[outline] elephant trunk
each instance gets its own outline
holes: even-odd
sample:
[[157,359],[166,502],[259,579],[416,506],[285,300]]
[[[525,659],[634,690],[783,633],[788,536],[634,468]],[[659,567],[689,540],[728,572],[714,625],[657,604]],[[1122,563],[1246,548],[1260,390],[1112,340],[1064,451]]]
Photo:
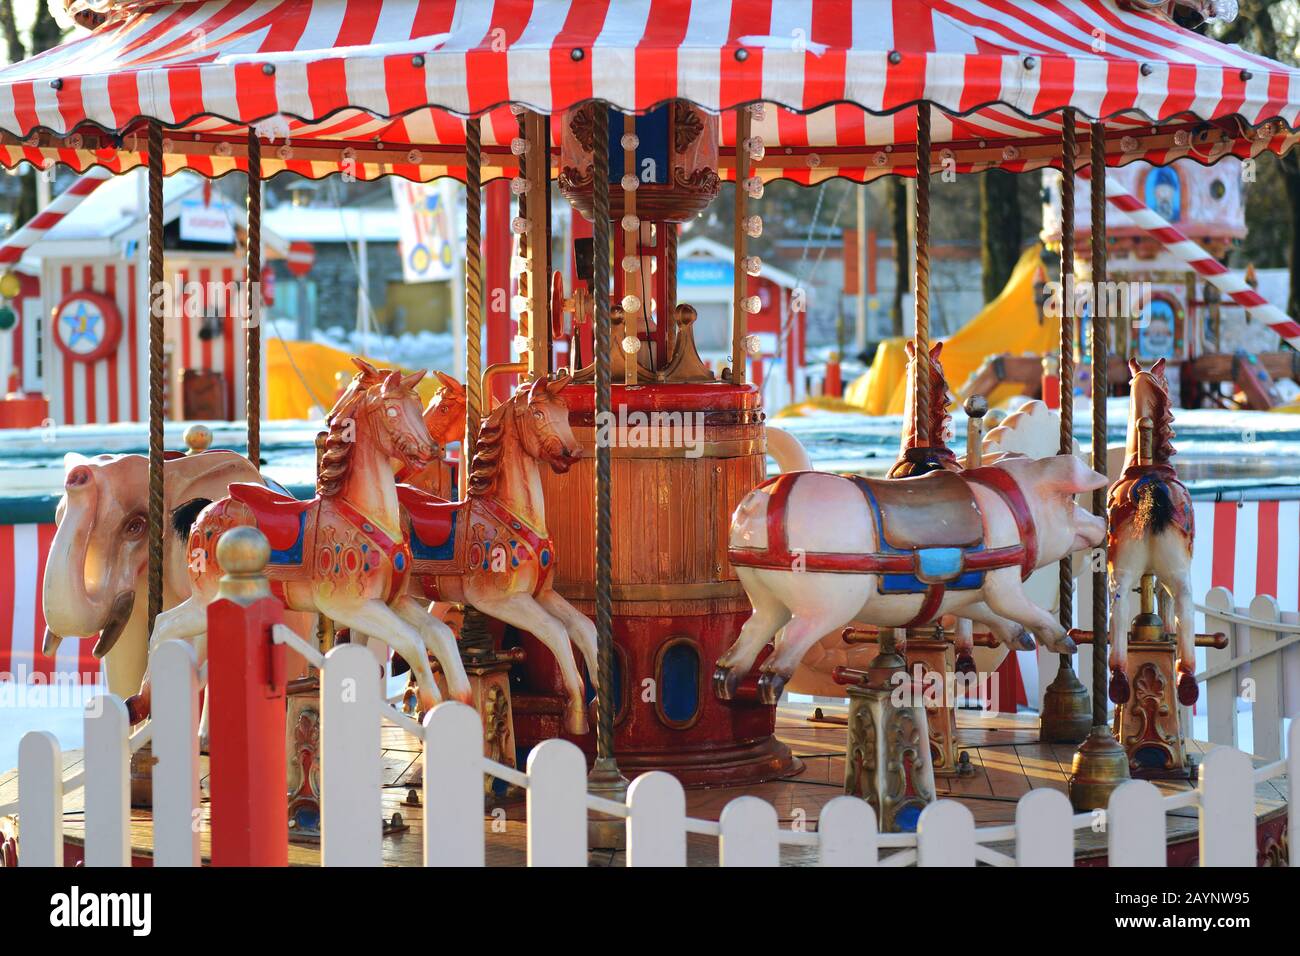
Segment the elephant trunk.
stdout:
[[100,599],[88,593],[85,584],[86,557],[96,517],[98,493],[92,469],[80,464],[68,472],[66,480],[62,514],[48,554],[42,594],[43,609],[49,633],[46,640],[47,652],[58,644],[49,638],[84,637],[99,631],[108,611]]

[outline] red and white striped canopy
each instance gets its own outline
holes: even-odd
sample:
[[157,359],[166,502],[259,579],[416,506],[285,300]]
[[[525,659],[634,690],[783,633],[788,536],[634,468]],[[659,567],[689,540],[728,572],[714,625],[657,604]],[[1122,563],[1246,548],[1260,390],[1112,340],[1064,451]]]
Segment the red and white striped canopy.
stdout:
[[486,178],[513,172],[511,102],[554,114],[594,96],[636,112],[678,96],[716,112],[755,102],[771,103],[758,129],[769,146],[762,173],[811,183],[837,174],[865,180],[910,166],[918,100],[939,106],[934,133],[936,151],[950,150],[959,172],[1001,165],[1024,170],[1053,161],[1062,108],[1108,123],[1110,161],[1166,161],[1189,154],[1206,161],[1290,146],[1300,107],[1300,72],[1178,27],[1163,15],[1117,0],[380,0],[365,3],[336,0],[100,0],[109,17],[91,33],[0,72],[0,162],[60,160],[80,169],[100,163],[118,171],[138,163],[142,118],[158,119],[170,129],[167,171],[188,167],[213,176],[241,168],[244,129],[255,124],[273,144],[264,154],[266,175],[286,169],[313,177],[337,170],[345,147],[360,178],[391,174],[422,180],[461,173],[462,115],[485,116]]

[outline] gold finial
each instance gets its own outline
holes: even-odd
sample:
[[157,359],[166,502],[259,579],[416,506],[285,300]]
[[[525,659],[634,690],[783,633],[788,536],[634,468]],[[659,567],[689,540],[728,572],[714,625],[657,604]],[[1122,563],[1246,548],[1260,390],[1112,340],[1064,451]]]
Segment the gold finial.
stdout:
[[183,434],[183,439],[188,449],[187,454],[192,455],[201,453],[209,449],[214,438],[210,428],[201,424],[195,424],[188,427]]
[[1145,416],[1138,420],[1138,444],[1137,449],[1139,465],[1148,465],[1152,463],[1152,454],[1154,423],[1152,418]]
[[270,546],[264,534],[254,526],[240,526],[227,531],[219,538],[216,548],[217,563],[224,573],[219,582],[219,597],[243,605],[247,605],[271,595],[269,585],[264,575],[264,570],[270,558]]
[[1163,622],[1157,611],[1156,592],[1156,575],[1152,573],[1144,573],[1140,580],[1140,612],[1131,624],[1131,640],[1135,642],[1146,641],[1157,641],[1165,639]]
[[964,401],[964,408],[968,417],[967,432],[966,467],[971,468],[980,467],[982,463],[982,450],[984,418],[989,409],[987,398],[981,395],[971,395]]

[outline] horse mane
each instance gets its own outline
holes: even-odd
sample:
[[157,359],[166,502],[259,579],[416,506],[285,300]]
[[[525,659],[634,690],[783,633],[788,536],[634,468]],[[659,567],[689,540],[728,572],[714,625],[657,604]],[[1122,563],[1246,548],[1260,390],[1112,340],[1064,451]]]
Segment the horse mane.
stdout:
[[1156,373],[1152,371],[1142,371],[1138,375],[1148,375],[1153,384],[1156,408],[1151,416],[1153,423],[1151,456],[1153,463],[1161,464],[1166,462],[1177,453],[1172,442],[1174,436],[1173,425],[1174,417],[1168,391],[1168,383],[1163,373]]
[[[942,364],[937,355],[931,353],[927,356],[929,363],[929,407],[926,411],[928,425],[929,447],[940,449],[947,449],[943,436],[944,419],[947,415],[947,403],[948,385]],[[914,395],[917,357],[914,350],[907,363],[907,389],[906,400],[909,407],[903,425],[903,449],[917,447],[916,418],[912,404]]]
[[494,490],[500,472],[508,416],[523,393],[522,389],[498,406],[482,421],[475,445],[467,491],[469,497],[486,496]]
[[350,470],[352,454],[355,443],[355,435],[345,435],[349,425],[355,426],[352,414],[361,401],[367,388],[374,383],[366,372],[358,372],[331,411],[327,420],[328,432],[324,451],[319,462],[316,491],[319,497],[331,497],[339,494]]

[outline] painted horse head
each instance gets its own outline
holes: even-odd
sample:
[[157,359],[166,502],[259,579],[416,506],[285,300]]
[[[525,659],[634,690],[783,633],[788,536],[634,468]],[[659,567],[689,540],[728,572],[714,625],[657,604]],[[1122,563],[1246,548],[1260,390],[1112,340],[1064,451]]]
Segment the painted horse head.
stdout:
[[327,497],[338,493],[349,470],[355,444],[364,439],[373,442],[381,453],[409,467],[420,468],[428,464],[433,458],[433,442],[422,414],[420,397],[414,388],[426,373],[422,370],[403,377],[400,372],[378,369],[361,359],[354,357],[353,362],[360,369],[327,417],[328,436],[318,475],[318,493]]
[[556,473],[563,474],[582,456],[582,450],[569,425],[567,404],[560,394],[570,381],[569,373],[563,372],[549,378],[540,378],[518,389],[511,399],[499,406],[482,424],[475,450],[475,456],[469,484],[470,496],[487,494],[494,489],[503,463],[507,436],[511,434],[528,457],[549,464]]
[[463,441],[465,434],[467,399],[465,387],[453,377],[440,371],[434,372],[441,385],[425,410],[423,416],[433,441],[441,446]]
[[1174,419],[1165,374],[1166,359],[1160,358],[1147,370],[1143,370],[1136,359],[1129,359],[1128,366],[1131,374],[1130,387],[1130,407],[1126,445],[1126,458],[1129,465],[1137,463],[1139,454],[1139,424],[1142,418],[1149,418],[1153,424],[1151,455],[1153,464],[1164,464],[1177,453],[1171,441],[1175,434],[1172,425]]

